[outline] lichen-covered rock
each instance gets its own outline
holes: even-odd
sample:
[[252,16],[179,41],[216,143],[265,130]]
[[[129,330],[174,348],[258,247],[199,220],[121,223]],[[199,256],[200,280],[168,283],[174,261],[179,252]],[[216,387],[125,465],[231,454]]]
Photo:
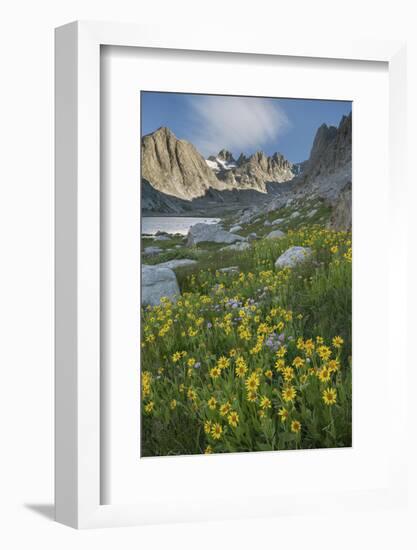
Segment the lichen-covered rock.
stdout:
[[166,297],[173,300],[180,294],[180,290],[178,284],[174,271],[166,267],[142,265],[142,274],[141,287],[142,293],[141,297],[143,306],[149,305],[154,306],[159,305],[161,298]]
[[285,234],[283,231],[279,230],[274,230],[268,234],[266,238],[269,239],[276,239],[281,238],[285,236]]
[[187,240],[187,246],[192,246],[202,242],[209,242],[229,244],[239,241],[245,241],[245,238],[241,236],[224,230],[220,225],[212,224],[199,223],[189,228]]
[[293,246],[285,251],[275,262],[275,268],[279,269],[287,267],[291,268],[305,261],[311,257],[312,251],[310,247]]

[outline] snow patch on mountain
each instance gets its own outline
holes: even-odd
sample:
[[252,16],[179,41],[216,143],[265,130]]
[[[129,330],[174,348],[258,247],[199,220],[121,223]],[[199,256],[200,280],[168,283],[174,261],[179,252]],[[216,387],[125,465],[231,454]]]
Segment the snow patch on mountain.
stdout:
[[208,159],[205,159],[207,164],[213,171],[218,172],[221,170],[230,170],[237,167],[237,164],[234,162],[226,161],[218,157],[212,157]]

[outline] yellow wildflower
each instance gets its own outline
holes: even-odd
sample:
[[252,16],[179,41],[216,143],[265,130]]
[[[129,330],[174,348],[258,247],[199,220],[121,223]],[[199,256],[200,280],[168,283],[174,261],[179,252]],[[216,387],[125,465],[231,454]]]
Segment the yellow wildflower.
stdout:
[[304,341],[302,337],[300,337],[297,339],[297,343],[296,345],[297,349],[301,350],[301,352],[304,348]]
[[285,346],[281,346],[276,353],[277,357],[279,358],[283,358],[285,355],[287,351]]
[[151,389],[151,383],[152,377],[151,373],[147,371],[143,371],[142,374],[142,395],[143,397],[147,397],[150,393]]
[[337,392],[335,388],[327,388],[323,391],[322,396],[323,400],[326,405],[332,405],[336,403],[337,397]]
[[309,339],[304,342],[304,350],[307,356],[311,356],[315,348],[315,345],[312,339]]
[[212,422],[210,420],[206,420],[204,423],[204,431],[206,434],[210,434],[212,427]]
[[211,410],[215,410],[216,408],[217,402],[214,396],[213,396],[207,401],[208,405]]
[[239,416],[236,411],[231,411],[229,415],[228,416],[228,421],[231,427],[236,428],[238,424],[239,420]]
[[301,429],[301,423],[297,420],[293,420],[291,423],[291,431],[295,433],[299,433]]
[[190,401],[195,401],[197,399],[197,395],[196,391],[192,388],[189,388],[187,394],[188,399],[192,400]]
[[281,407],[278,412],[278,415],[283,423],[287,420],[289,414],[287,409]]
[[331,377],[331,374],[330,370],[327,366],[323,366],[318,372],[317,375],[320,381],[323,382],[327,382],[329,381]]
[[289,402],[293,401],[296,396],[296,389],[292,386],[287,386],[283,388],[282,393],[282,397],[285,402]]
[[182,357],[181,352],[175,352],[172,356],[172,360],[174,363],[178,362],[181,358]]
[[339,336],[335,336],[332,341],[333,346],[337,349],[340,349],[342,346],[344,342],[344,340]]
[[222,370],[228,367],[230,363],[230,359],[227,358],[223,356],[222,356],[218,359],[217,363],[217,367]]
[[335,372],[339,370],[340,366],[340,364],[338,360],[335,359],[333,360],[328,361],[327,365],[330,372]]
[[261,409],[268,409],[272,407],[271,402],[269,398],[265,396],[262,396],[260,400],[260,405]]
[[237,377],[242,378],[244,377],[248,369],[245,361],[242,357],[238,357],[236,360],[236,364],[235,371]]
[[257,398],[257,396],[256,391],[248,391],[247,394],[247,400],[250,402],[255,402]]
[[218,440],[221,438],[223,431],[223,430],[222,426],[218,423],[214,423],[211,429],[211,434],[212,438]]
[[231,406],[229,402],[226,402],[220,406],[220,413],[222,416],[226,416],[229,412],[231,410]]
[[277,371],[282,371],[285,367],[285,360],[283,359],[277,359],[277,360],[274,366]]
[[281,370],[284,379],[286,382],[290,382],[294,377],[294,372],[293,368],[288,366]]
[[322,345],[317,348],[317,352],[320,358],[324,361],[328,360],[330,358],[331,354],[332,353],[330,348],[328,346]]
[[211,369],[209,373],[211,377],[211,378],[216,379],[220,376],[221,372],[220,368],[216,366]]
[[248,391],[256,391],[260,384],[259,376],[255,373],[252,373],[247,379],[245,383],[246,387]]
[[304,359],[300,358],[302,357],[296,356],[292,363],[296,368],[301,368],[304,364]]

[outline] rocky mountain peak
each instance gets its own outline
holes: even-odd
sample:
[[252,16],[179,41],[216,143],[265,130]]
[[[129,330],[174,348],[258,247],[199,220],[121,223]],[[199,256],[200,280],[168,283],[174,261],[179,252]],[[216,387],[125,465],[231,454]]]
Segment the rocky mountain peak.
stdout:
[[322,124],[318,129],[315,136],[310,154],[309,161],[312,164],[321,156],[331,142],[335,138],[338,129],[334,126],[327,126],[327,124]]
[[160,135],[163,136],[174,137],[176,140],[176,136],[168,127],[162,126],[160,127],[152,133],[152,135],[156,136]]
[[315,136],[309,160],[305,162],[302,170],[297,179],[297,183],[304,192],[314,191],[319,195],[332,201],[336,200],[343,188],[352,181],[352,118],[351,113],[347,116],[343,116],[337,128],[333,126],[322,125],[318,129]]
[[237,163],[238,167],[239,166],[244,163],[248,161],[248,158],[242,153],[241,153],[238,158]]
[[284,160],[284,156],[280,153],[279,152],[276,152],[272,155],[272,159],[276,162],[282,162]]
[[235,162],[235,160],[231,152],[225,149],[223,149],[218,153],[217,158],[225,162],[231,163],[229,162]]
[[182,199],[190,200],[204,195],[209,188],[221,189],[225,186],[219,181],[204,159],[191,143],[184,140],[179,140],[169,128],[162,127],[142,138],[142,178],[146,179],[153,188],[165,194]]

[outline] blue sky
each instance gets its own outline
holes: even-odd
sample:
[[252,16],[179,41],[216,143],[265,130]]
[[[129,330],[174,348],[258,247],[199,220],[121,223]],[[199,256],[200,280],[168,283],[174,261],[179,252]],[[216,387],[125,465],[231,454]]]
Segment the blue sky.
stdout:
[[350,101],[283,99],[170,93],[160,92],[141,92],[142,135],[149,134],[161,126],[167,126],[180,138],[192,142],[203,156],[207,157],[223,148],[230,150],[236,159],[241,152],[247,155],[260,150],[269,155],[277,151],[282,153],[291,163],[300,162],[308,158],[316,130],[322,123],[338,126],[341,117],[351,111],[352,105]]

